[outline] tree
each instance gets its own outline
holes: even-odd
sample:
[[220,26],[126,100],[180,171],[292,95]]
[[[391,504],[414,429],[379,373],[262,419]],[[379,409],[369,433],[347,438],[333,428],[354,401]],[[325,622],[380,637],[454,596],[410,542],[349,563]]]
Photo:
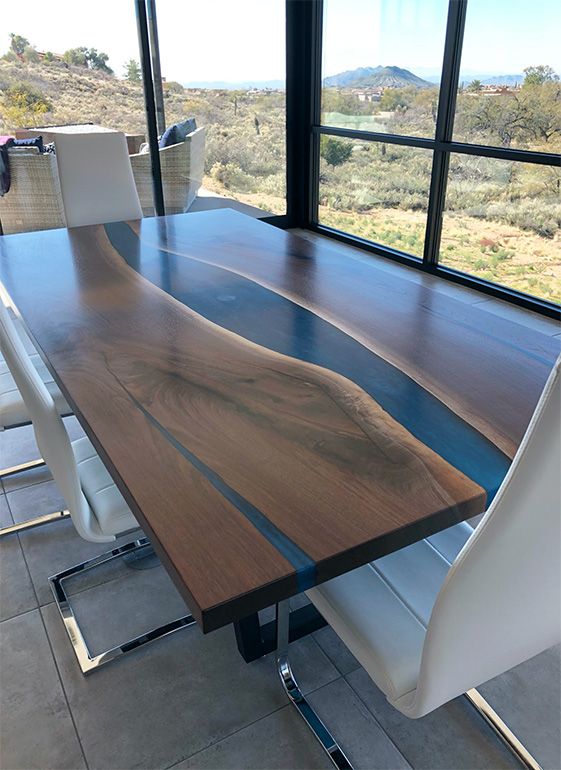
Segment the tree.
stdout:
[[81,47],[69,49],[63,54],[63,60],[67,63],[76,66],[85,67],[92,70],[102,71],[108,74],[113,74],[113,70],[107,65],[108,55],[103,52],[99,52],[94,48]]
[[36,49],[29,45],[24,48],[23,57],[26,62],[35,63],[40,62],[40,57]]
[[83,47],[78,48],[74,48],[66,50],[62,57],[64,61],[68,64],[76,66],[87,67],[87,62],[85,53],[87,49]]
[[393,112],[397,110],[406,111],[411,105],[417,96],[419,89],[413,86],[409,86],[402,88],[386,88],[380,100],[380,109],[383,111]]
[[321,155],[326,161],[330,165],[334,167],[342,164],[347,161],[351,157],[353,149],[352,144],[341,141],[331,137],[324,136],[321,138],[320,151]]
[[141,72],[139,63],[133,59],[131,59],[125,63],[125,77],[128,81],[138,83],[141,79]]
[[523,86],[540,86],[548,82],[555,82],[559,81],[559,77],[550,65],[539,65],[525,68],[523,71],[525,75]]
[[481,91],[482,89],[482,84],[481,80],[477,79],[474,79],[468,84],[467,89],[469,92],[476,93]]
[[108,74],[113,74],[113,71],[107,64],[109,56],[103,52],[98,52],[97,49],[91,48],[87,50],[86,55],[87,65],[90,69],[102,71]]
[[10,48],[15,54],[19,56],[23,56],[25,49],[30,46],[29,40],[22,36],[10,32]]

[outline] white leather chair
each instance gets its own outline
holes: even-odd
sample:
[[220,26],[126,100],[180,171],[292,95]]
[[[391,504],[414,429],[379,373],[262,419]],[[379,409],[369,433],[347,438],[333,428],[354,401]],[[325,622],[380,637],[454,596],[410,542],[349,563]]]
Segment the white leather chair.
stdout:
[[[32,363],[5,307],[0,302],[0,340],[5,359],[29,411],[40,451],[67,503],[70,517],[79,535],[86,540],[98,543],[114,542],[118,536],[139,529],[139,525],[87,437],[71,442],[51,394]],[[78,573],[119,557],[146,549],[149,544],[147,538],[141,537],[50,578],[55,599],[82,670],[86,673],[147,642],[168,634],[194,622],[191,616],[181,618],[96,656],[91,655],[75,618],[62,582]]]
[[142,218],[142,211],[130,163],[126,139],[122,132],[108,130],[94,133],[65,133],[63,129],[57,129],[54,135],[58,168],[67,226],[71,227]]
[[[523,440],[500,489],[476,529],[464,522],[307,591],[307,595],[394,707],[410,718],[419,718],[463,693],[527,767],[540,768],[537,762],[474,688],[560,642],[561,632],[561,355],[552,371]],[[288,610],[285,604],[279,606],[279,671],[287,691],[309,724],[311,710],[299,692],[288,663]],[[324,727],[320,722],[316,734],[339,768],[351,765]]]
[[[31,420],[29,412],[11,374],[5,359],[0,354],[0,432],[29,424]],[[71,410],[29,338],[20,321],[17,317],[13,317],[12,321],[23,344],[25,350],[52,397],[59,414],[66,416],[71,414]],[[23,522],[0,528],[0,537],[24,531],[65,517],[69,514],[65,511],[56,511]],[[24,471],[43,466],[45,464],[43,459],[37,459],[0,469],[0,480]]]

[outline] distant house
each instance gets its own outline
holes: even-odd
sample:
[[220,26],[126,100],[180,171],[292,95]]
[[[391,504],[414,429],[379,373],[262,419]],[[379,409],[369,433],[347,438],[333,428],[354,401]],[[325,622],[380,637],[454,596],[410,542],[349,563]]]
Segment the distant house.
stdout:
[[357,97],[360,102],[376,102],[380,101],[382,95],[384,90],[382,87],[371,87],[373,88],[359,89],[351,89],[351,92]]
[[44,52],[45,51],[36,51],[37,54],[41,62],[47,60],[56,61],[60,61],[60,62],[64,61],[63,55],[48,51]]

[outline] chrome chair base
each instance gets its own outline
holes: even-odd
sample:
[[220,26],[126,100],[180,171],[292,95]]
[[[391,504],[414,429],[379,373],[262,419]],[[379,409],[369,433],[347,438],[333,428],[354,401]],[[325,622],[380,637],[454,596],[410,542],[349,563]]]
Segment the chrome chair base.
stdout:
[[476,688],[466,691],[465,696],[471,704],[525,767],[531,770],[542,770],[540,765],[485,699],[481,695]]
[[42,459],[35,460],[23,463],[13,466],[5,468],[0,470],[0,479],[2,479],[25,471],[44,466],[46,462]]
[[352,766],[333,736],[307,701],[300,689],[292,671],[288,658],[289,634],[289,617],[290,611],[288,599],[277,604],[277,646],[276,657],[278,673],[285,691],[290,701],[295,707],[335,766],[339,770],[352,770]]
[[62,510],[42,515],[26,521],[0,528],[0,538],[4,537],[8,535],[15,534],[48,524],[57,521],[68,518],[70,514],[68,510]]
[[[307,701],[300,689],[292,671],[288,658],[289,632],[289,620],[290,612],[288,599],[277,604],[276,620],[277,624],[277,646],[276,657],[278,673],[285,691],[290,701],[295,707],[338,770],[352,770],[352,765],[335,739]],[[466,698],[525,767],[531,770],[543,770],[540,765],[505,723],[475,688],[464,693]]]
[[164,625],[154,628],[143,634],[103,652],[93,656],[89,650],[73,611],[69,598],[63,586],[63,582],[67,579],[115,559],[145,548],[149,543],[148,539],[143,537],[107,552],[50,577],[49,580],[56,604],[60,613],[80,667],[83,674],[87,674],[148,643],[161,638],[181,629],[192,625],[196,622],[192,615],[183,616]]

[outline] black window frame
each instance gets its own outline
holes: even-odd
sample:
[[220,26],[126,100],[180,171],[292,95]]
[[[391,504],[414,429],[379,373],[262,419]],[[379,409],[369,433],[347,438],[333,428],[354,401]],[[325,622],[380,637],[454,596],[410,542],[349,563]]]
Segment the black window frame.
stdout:
[[[559,166],[560,159],[558,154],[458,142],[453,140],[453,131],[468,0],[449,0],[437,118],[434,139],[334,127],[322,124],[319,105],[321,100],[322,78],[321,66],[322,52],[323,0],[287,0],[288,4],[311,5],[310,28],[307,49],[312,50],[315,65],[309,85],[308,102],[316,106],[309,125],[313,140],[310,146],[307,171],[310,178],[307,209],[309,213],[308,221],[299,221],[298,225],[378,255],[384,256],[415,268],[554,318],[560,318],[561,308],[555,303],[439,264],[439,256],[447,187],[449,162],[452,154],[469,155],[550,166]],[[320,223],[318,213],[319,187],[319,139],[324,135],[371,142],[375,142],[427,149],[433,151],[433,158],[423,258],[364,239]],[[300,82],[293,84],[302,90],[307,87]]]

